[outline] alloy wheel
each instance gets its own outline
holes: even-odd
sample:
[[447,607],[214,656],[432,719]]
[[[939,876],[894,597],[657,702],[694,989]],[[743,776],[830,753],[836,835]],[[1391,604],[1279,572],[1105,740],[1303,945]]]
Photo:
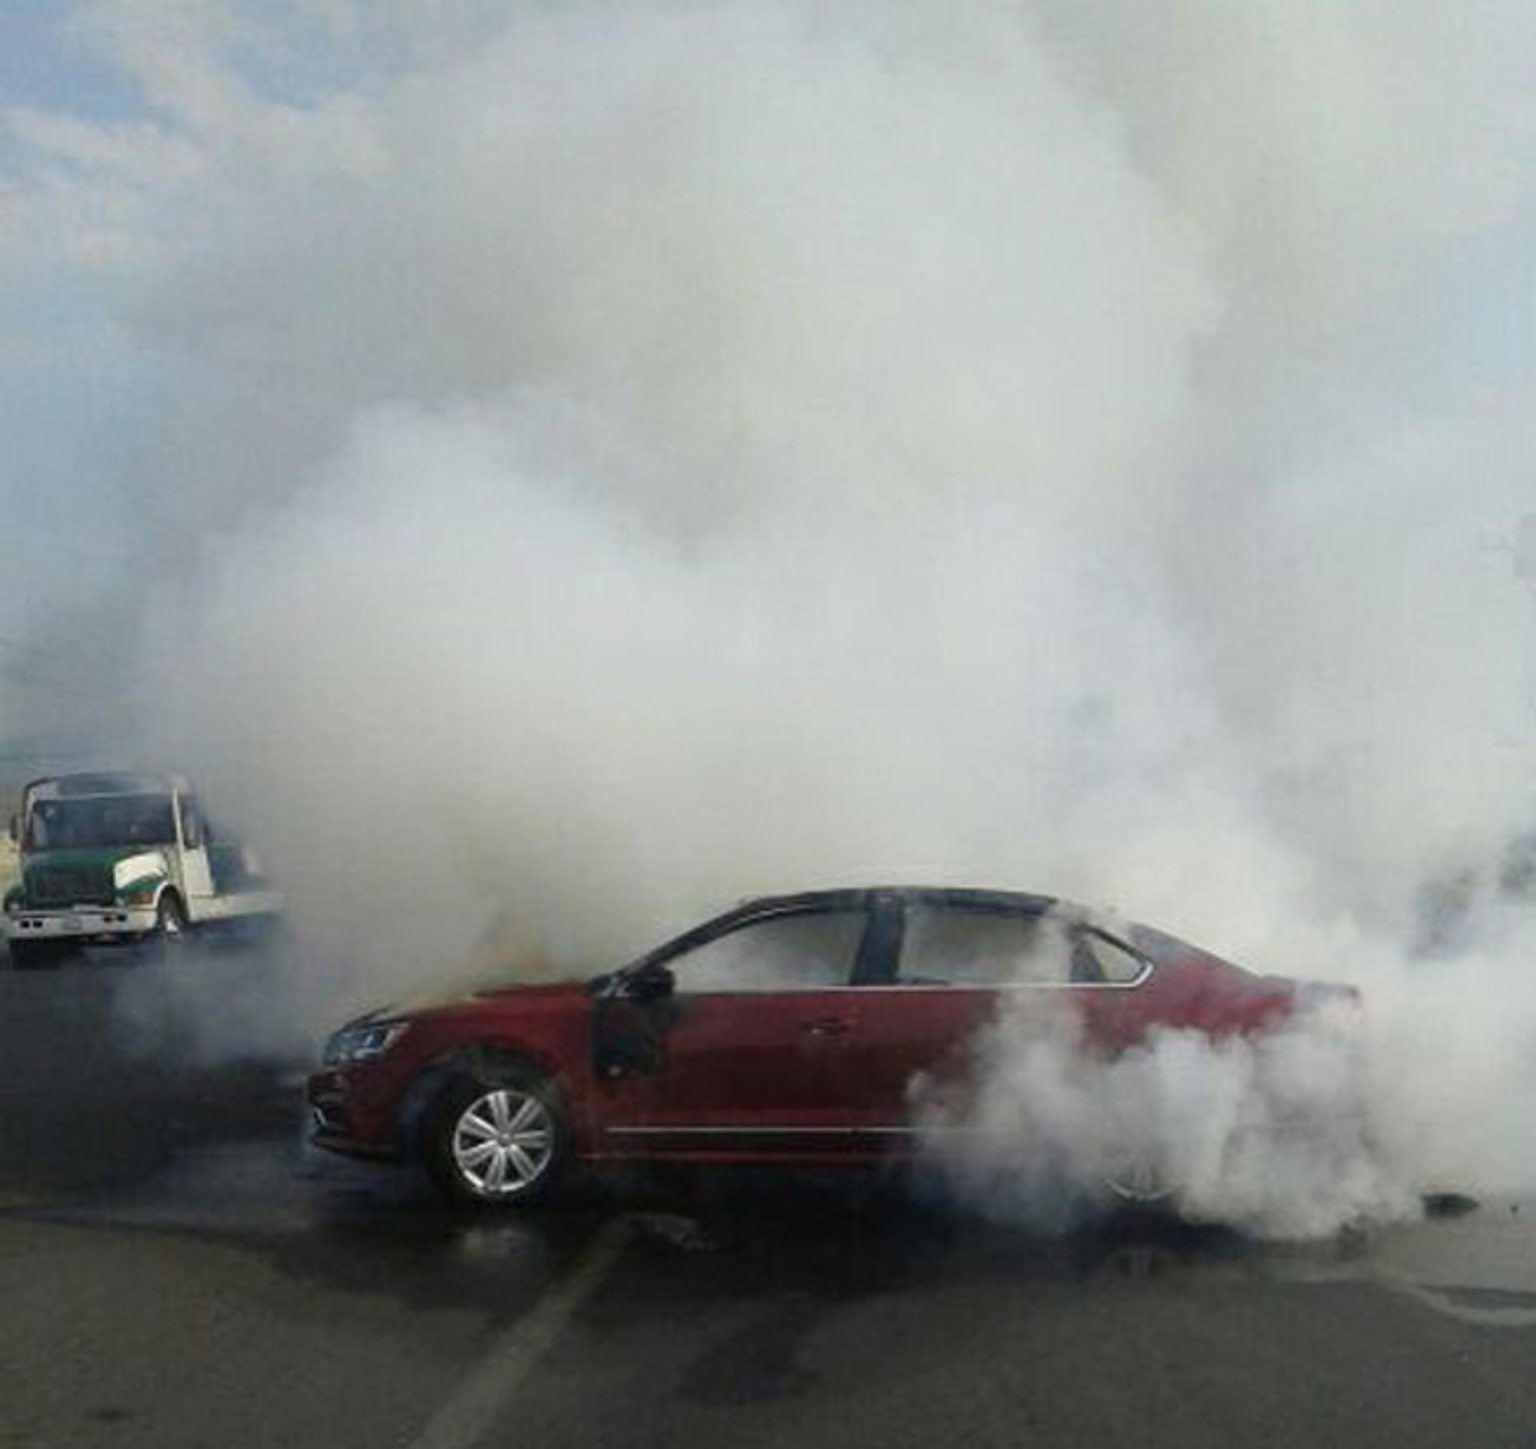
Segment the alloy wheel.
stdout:
[[510,1199],[528,1192],[547,1172],[555,1150],[555,1127],[547,1106],[534,1094],[507,1086],[489,1091],[471,1101],[460,1113],[453,1126],[450,1144],[453,1162],[466,1187],[477,1196],[489,1199]]
[[1112,1193],[1123,1201],[1131,1204],[1150,1205],[1164,1202],[1172,1196],[1172,1188],[1156,1160],[1150,1154],[1130,1153],[1127,1158],[1105,1181]]

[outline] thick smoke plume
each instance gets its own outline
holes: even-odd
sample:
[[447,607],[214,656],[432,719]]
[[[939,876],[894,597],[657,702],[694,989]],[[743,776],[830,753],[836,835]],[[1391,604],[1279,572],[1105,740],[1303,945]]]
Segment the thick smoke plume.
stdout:
[[1407,1168],[1375,1135],[1379,1119],[1364,1076],[1371,1046],[1354,1005],[1311,1008],[1280,1029],[1255,1037],[1212,1038],[1191,1029],[1155,1028],[1145,1042],[1110,1060],[1085,1037],[1082,1018],[1062,1002],[1031,993],[1009,1001],[971,1046],[976,1090],[957,1101],[922,1077],[913,1086],[914,1109],[922,1128],[920,1159],[964,1200],[1008,1219],[1053,1229],[1126,1202],[1176,1208],[1184,1217],[1241,1227],[1272,1238],[1305,1238],[1357,1224],[1402,1218],[1416,1209]]
[[734,895],[834,880],[919,877],[1014,884],[1110,904],[1267,970],[1361,981],[1371,1005],[1373,1096],[1410,1179],[1450,1172],[1507,1185],[1533,1161],[1531,926],[1507,854],[1536,814],[1531,556],[1531,302],[1534,16],[1512,0],[1324,7],[1198,3],[623,3],[415,5],[94,0],[60,22],[55,85],[8,104],[0,150],[3,492],[0,737],[185,767],[285,877],[306,955],[275,1017],[315,1036],[344,1008],[447,980],[498,916],[521,952],[557,966],[606,965]]

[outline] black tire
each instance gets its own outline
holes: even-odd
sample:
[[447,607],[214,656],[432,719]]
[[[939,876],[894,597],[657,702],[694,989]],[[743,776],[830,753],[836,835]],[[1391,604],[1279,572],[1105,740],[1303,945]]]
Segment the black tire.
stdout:
[[179,948],[188,933],[188,923],[185,911],[179,898],[174,891],[168,890],[162,894],[157,909],[157,920],[155,932],[156,943],[162,951]]
[[53,941],[28,941],[12,940],[9,944],[11,963],[14,970],[43,970],[58,969],[68,953]]
[[558,1092],[547,1078],[530,1068],[506,1067],[486,1076],[456,1075],[436,1099],[423,1124],[422,1160],[435,1185],[451,1202],[479,1207],[512,1207],[547,1202],[553,1194],[569,1158],[569,1132]]
[[1165,1209],[1173,1205],[1175,1193],[1166,1173],[1152,1155],[1137,1150],[1126,1154],[1124,1162],[1105,1178],[1103,1186],[1110,1202],[1126,1207],[1142,1210]]

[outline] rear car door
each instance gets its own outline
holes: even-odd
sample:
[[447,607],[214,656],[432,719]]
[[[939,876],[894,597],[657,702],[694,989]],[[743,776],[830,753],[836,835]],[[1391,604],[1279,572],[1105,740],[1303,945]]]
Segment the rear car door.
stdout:
[[862,899],[831,905],[776,909],[725,924],[716,932],[688,938],[653,962],[673,973],[673,991],[656,1001],[619,1000],[609,1010],[649,1044],[626,1068],[599,1066],[599,1129],[604,1151],[746,1157],[836,1150],[846,1129],[836,1073],[830,1064],[845,1052],[858,1027],[858,994],[849,987],[868,928],[868,913]]
[[1140,957],[1096,930],[1058,915],[1039,899],[914,893],[905,898],[888,966],[859,988],[859,1031],[837,1069],[850,1118],[864,1134],[899,1147],[926,1121],[964,1119],[979,1044],[1001,1010],[1024,1011],[1044,1033],[1055,1025],[1112,1049],[1125,1044],[1136,1028],[1129,997],[1118,988],[1137,985],[1148,969]]
[[860,1131],[896,1146],[913,1131],[913,1094],[931,1080],[950,1080],[962,1072],[967,1052],[978,1031],[996,1014],[999,968],[991,964],[999,933],[1018,932],[1022,936],[1032,929],[1032,920],[1012,913],[966,911],[946,905],[942,898],[912,897],[902,903],[900,925],[882,972],[859,987],[860,1029],[855,1047],[842,1063],[841,1087],[851,1119]]

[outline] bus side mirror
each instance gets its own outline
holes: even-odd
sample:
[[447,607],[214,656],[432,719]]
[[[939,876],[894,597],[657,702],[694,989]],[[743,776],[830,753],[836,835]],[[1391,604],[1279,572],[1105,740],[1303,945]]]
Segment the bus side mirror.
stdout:
[[20,820],[19,815],[13,814],[9,817],[8,826],[8,833],[9,837],[12,842],[19,843],[20,839]]

